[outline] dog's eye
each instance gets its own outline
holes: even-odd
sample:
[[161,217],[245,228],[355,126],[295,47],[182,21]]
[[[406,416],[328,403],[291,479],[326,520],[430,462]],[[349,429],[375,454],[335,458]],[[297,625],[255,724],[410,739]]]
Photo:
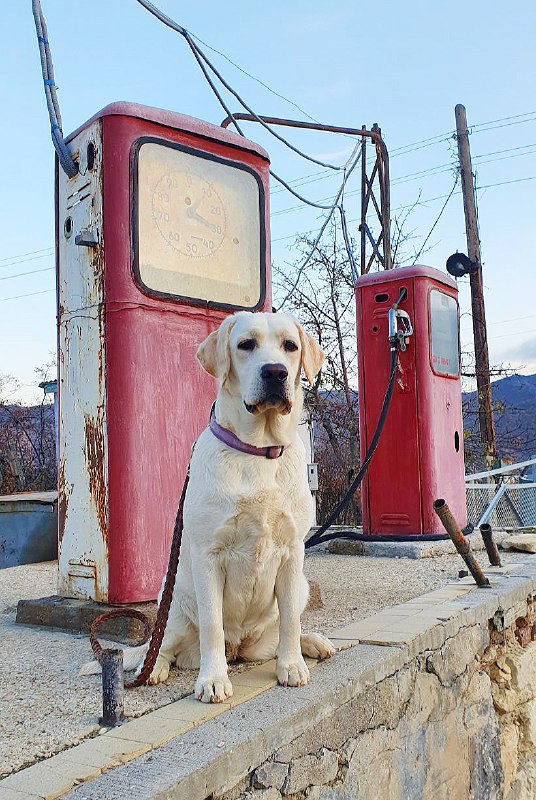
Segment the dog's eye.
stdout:
[[294,341],[290,340],[285,340],[283,344],[284,349],[289,352],[293,352],[297,350],[298,348],[297,344]]
[[237,348],[243,350],[250,351],[254,349],[256,347],[256,343],[254,339],[248,339],[238,343]]

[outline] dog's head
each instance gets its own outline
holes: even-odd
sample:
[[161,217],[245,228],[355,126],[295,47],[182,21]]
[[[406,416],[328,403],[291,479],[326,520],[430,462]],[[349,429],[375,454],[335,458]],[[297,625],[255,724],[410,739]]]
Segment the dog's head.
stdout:
[[197,350],[197,358],[204,369],[219,380],[220,385],[235,395],[239,395],[247,411],[252,414],[261,413],[272,408],[284,414],[290,413],[294,404],[302,366],[309,382],[313,382],[320,369],[323,359],[323,352],[313,338],[305,332],[294,318],[286,314],[240,312],[225,319],[217,330],[210,334]]

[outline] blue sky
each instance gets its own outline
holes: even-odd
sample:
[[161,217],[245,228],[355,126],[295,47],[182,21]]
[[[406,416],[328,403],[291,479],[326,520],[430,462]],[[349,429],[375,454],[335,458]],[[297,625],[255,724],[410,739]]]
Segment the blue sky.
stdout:
[[[320,121],[349,126],[380,124],[391,155],[392,205],[395,215],[421,197],[406,226],[417,249],[428,233],[454,183],[454,104],[464,103],[472,131],[470,142],[480,189],[478,194],[491,362],[508,362],[525,373],[536,372],[536,333],[533,214],[536,189],[535,3],[521,0],[511,12],[498,2],[354,2],[281,2],[183,3],[160,0],[160,7],[195,34]],[[56,346],[53,256],[53,158],[30,0],[4,3],[0,53],[1,96],[4,120],[0,130],[0,372],[16,375],[23,387],[19,393],[27,402],[39,397],[32,369],[48,361]],[[133,0],[41,0],[51,43],[65,133],[70,132],[104,105],[115,100],[128,100],[171,109],[217,123],[224,117],[183,40],[155,20]],[[296,261],[295,235],[319,228],[319,214],[275,186],[272,196],[272,256],[278,264]],[[268,149],[274,170],[289,180],[313,178],[300,189],[313,200],[330,198],[337,190],[337,177],[324,177],[322,169],[292,154],[252,124],[245,132]],[[453,251],[466,249],[461,195],[456,191],[430,239],[431,248],[421,260],[440,269]],[[263,88],[219,56],[208,51],[225,76],[259,114],[304,118],[296,108]],[[321,134],[290,133],[294,143],[316,157],[344,163],[353,148],[349,139]],[[471,343],[470,317],[463,313],[462,342]],[[357,200],[349,195],[348,219],[357,217]],[[462,311],[469,311],[468,287],[461,286]],[[359,188],[356,180],[347,190]]]

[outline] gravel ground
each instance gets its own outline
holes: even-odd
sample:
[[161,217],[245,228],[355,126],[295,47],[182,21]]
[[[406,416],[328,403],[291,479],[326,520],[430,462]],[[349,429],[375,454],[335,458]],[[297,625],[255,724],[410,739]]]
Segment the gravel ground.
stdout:
[[[51,755],[97,733],[99,729],[97,719],[101,712],[100,676],[78,677],[79,666],[92,657],[87,636],[16,625],[14,621],[18,599],[50,596],[56,592],[56,562],[0,570],[0,639],[2,643],[2,656],[0,660],[0,777]],[[324,608],[304,613],[303,629],[324,632],[440,587],[456,575],[463,565],[459,557],[451,555],[419,560],[358,557],[315,552],[307,554],[305,570],[307,577],[319,583]],[[176,700],[193,691],[195,672],[173,670],[168,683],[154,687],[145,686],[125,693],[125,712],[127,716],[136,716]],[[504,563],[526,559],[528,554],[504,554]],[[482,565],[486,565],[485,554],[476,554]],[[231,671],[248,667],[238,666]]]

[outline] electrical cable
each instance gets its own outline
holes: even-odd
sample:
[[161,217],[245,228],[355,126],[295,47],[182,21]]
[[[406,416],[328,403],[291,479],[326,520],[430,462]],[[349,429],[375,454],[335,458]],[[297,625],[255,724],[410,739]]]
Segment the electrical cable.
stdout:
[[6,261],[10,261],[28,256],[32,256],[38,253],[45,253],[45,251],[50,251],[50,255],[54,251],[53,247],[44,248],[34,251],[32,251],[20,254],[14,255],[0,259],[0,264]]
[[78,173],[78,166],[74,160],[63,138],[61,115],[57,95],[57,89],[54,78],[53,66],[46,25],[39,0],[32,0],[32,10],[36,29],[46,101],[51,127],[51,137],[62,168],[70,179]]
[[[311,259],[321,239],[323,234],[333,215],[334,211],[338,208],[340,213],[343,230],[343,237],[347,227],[345,212],[342,204],[339,204],[339,200],[343,193],[346,182],[359,161],[361,154],[360,148],[348,170],[345,169],[343,181],[335,199],[313,243],[305,260],[298,269],[296,277],[291,287],[279,305],[277,310],[281,309],[296,289],[301,275]],[[346,232],[345,240],[345,244],[350,262],[352,266],[352,271],[357,271],[353,254],[348,237]]]
[[[252,109],[232,87],[224,78],[199,47],[195,43],[187,32],[185,38],[186,38],[190,46],[194,48],[205,63],[228,91],[232,94],[248,113],[252,115],[259,124],[278,140],[294,152],[309,161],[323,167],[337,171],[341,171],[343,166],[333,165],[315,158],[306,154],[293,145],[269,125],[259,116]],[[236,126],[235,117],[231,114],[231,117]],[[146,0],[136,0],[139,2],[146,2]]]
[[52,271],[56,268],[53,267],[35,270],[8,276],[0,277],[0,281],[3,281],[22,277],[48,271]]
[[[536,176],[527,176],[522,178],[482,185],[478,187],[478,191],[501,186],[515,184],[529,181],[536,180]],[[403,204],[390,210],[393,212],[403,210],[412,206],[422,206],[428,203],[435,202],[446,198],[449,194],[445,194],[420,200],[416,203]],[[271,217],[279,216],[299,210],[299,205],[278,211],[272,213]],[[289,236],[271,240],[274,242],[280,241],[286,238],[295,238],[295,233]],[[357,192],[351,191],[346,196],[354,196]],[[358,221],[356,218],[349,221],[354,222]]]
[[[343,167],[324,162],[307,155],[293,145],[261,119],[248,105],[223,77],[186,29],[161,11],[149,0],[135,0],[163,23],[184,37],[193,53],[199,56],[196,60],[200,63],[199,59],[203,60],[207,66],[222,84],[253,117],[272,135],[290,149],[303,158],[326,168],[341,171]],[[232,113],[228,113],[237,129],[243,135]],[[214,90],[213,83],[210,87]],[[203,70],[205,77],[207,72]]]
[[[249,78],[262,86],[275,96],[283,100],[295,108],[304,116],[313,122],[320,124],[318,120],[310,115],[294,101],[276,91],[263,81],[250,73],[235,62],[224,53],[201,39],[200,37],[192,33],[189,34],[205,47],[221,56],[237,69]],[[338,134],[343,136],[348,137],[348,134]]]
[[22,295],[6,297],[7,298],[0,298],[0,302],[3,302],[39,295],[46,293],[54,292],[57,290],[53,289],[48,289],[36,292],[22,294]]
[[493,151],[486,153],[474,155],[472,157],[473,160],[478,159],[485,158],[489,156],[496,155],[500,155],[521,150],[525,150],[532,147],[536,147],[536,143],[532,143],[528,144],[511,148],[503,149],[497,151]]
[[0,269],[8,268],[13,267],[18,265],[36,260],[39,260],[43,258],[49,258],[53,255],[53,251],[46,253],[28,258],[25,258],[17,260],[2,264],[0,264]]
[[505,122],[513,120],[518,120],[524,117],[533,117],[536,115],[536,111],[532,111],[530,112],[526,112],[522,114],[510,116],[504,118],[500,118],[493,120],[481,123],[477,123],[470,127],[474,128],[478,128],[492,124]]
[[[232,121],[240,135],[245,136],[235,117],[221,95],[207,71],[203,63],[199,54],[191,41],[191,37],[187,34],[185,37],[208,83],[221,105],[227,115]],[[328,206],[309,200],[297,192],[284,180],[279,176],[270,167],[269,171],[270,175],[282,185],[289,192],[303,203],[324,210],[328,210],[332,214],[337,201],[340,195],[340,191],[337,196],[335,204]],[[343,186],[346,181],[348,176],[345,171],[345,177],[343,181]],[[145,0],[138,0],[138,2],[145,2]]]
[[[402,155],[447,141],[451,138],[456,136],[456,131],[452,129],[437,136],[407,144],[394,149],[390,153],[391,156],[398,155]],[[478,129],[476,132],[481,132],[480,129],[489,130],[496,129],[487,126],[495,125],[495,123],[500,123],[514,121],[509,124],[515,125],[536,120],[536,111],[532,111],[520,115],[516,115],[480,123],[473,124],[470,128],[471,131]],[[501,125],[496,125],[497,128],[502,127],[508,127]],[[520,119],[523,117],[530,117],[530,119]]]
[[[429,203],[435,202],[445,199],[449,195],[446,194],[424,199],[415,203],[411,203],[398,206],[392,209],[392,212],[400,211],[415,206],[424,206]],[[479,191],[486,189],[492,188],[529,181],[536,180],[536,176],[527,176],[527,177],[480,186]],[[311,230],[294,233],[283,237],[272,239],[272,243],[274,243],[290,239],[294,239],[300,236],[307,236],[313,234]],[[272,216],[296,210],[296,206],[291,209],[285,210],[281,212],[276,212]],[[359,218],[351,218],[348,223],[358,222]]]
[[[488,127],[483,127],[476,125],[470,126],[469,130],[471,134],[474,128],[479,128],[476,132],[480,133],[488,131],[527,123],[536,121],[536,115],[527,119],[520,120],[512,122],[496,125],[491,125]],[[485,123],[480,124],[485,126]]]
[[[479,165],[486,164],[523,156],[536,154],[536,150],[530,150],[527,152],[516,152],[522,150],[526,151],[530,148],[536,148],[536,143],[531,143],[526,145],[494,151],[487,153],[472,156],[473,161],[507,153],[514,154],[503,158],[490,159],[485,161],[481,161]],[[452,162],[450,162],[416,172],[400,176],[390,181],[391,185],[400,184],[421,178],[430,177],[450,171],[452,167]],[[333,176],[333,172],[326,170],[298,177],[293,181],[288,181],[292,185],[306,185],[327,179]],[[283,188],[276,187],[270,191],[271,196],[283,192]],[[393,159],[393,153],[390,153],[390,159]],[[355,194],[355,192],[348,194],[348,196]]]
[[9,281],[13,278],[23,278],[27,275],[35,275],[39,272],[51,272],[56,267],[46,267],[43,269],[34,269],[29,272],[19,272],[14,275],[4,275],[4,277],[0,279],[0,281]]
[[442,207],[439,213],[423,243],[420,249],[417,254],[412,261],[412,263],[417,263],[428,241],[434,230],[441,218],[458,184],[459,178],[459,172],[457,172],[455,180],[453,186]]
[[[285,181],[270,168],[270,174],[294,196],[303,203],[329,212],[317,241],[318,241],[337,207],[340,213],[344,239],[349,259],[352,265],[352,271],[357,274],[357,270],[347,231],[345,212],[339,200],[343,193],[346,182],[361,154],[360,149],[350,168],[347,167],[354,153],[344,166],[336,166],[319,160],[307,155],[294,146],[278,133],[260,117],[251,108],[223,77],[203,51],[195,42],[187,30],[162,12],[148,0],[137,0],[137,2],[162,22],[184,37],[213,92],[227,115],[231,120],[239,134],[244,136],[243,132],[208,72],[206,66],[220,82],[254,118],[258,122],[277,139],[298,155],[310,161],[328,169],[344,171],[343,181],[335,199],[332,204],[328,206],[310,201],[297,192]],[[359,145],[355,145],[354,152],[358,149]]]

